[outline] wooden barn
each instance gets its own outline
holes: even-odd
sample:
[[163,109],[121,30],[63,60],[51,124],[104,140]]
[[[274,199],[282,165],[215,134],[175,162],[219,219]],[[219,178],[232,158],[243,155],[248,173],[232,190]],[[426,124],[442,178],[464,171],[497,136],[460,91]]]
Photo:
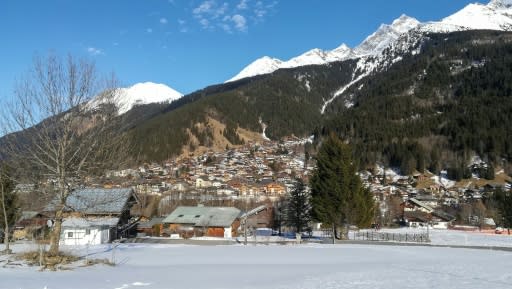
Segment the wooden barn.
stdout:
[[236,236],[236,232],[240,224],[239,220],[240,210],[232,207],[209,207],[199,206],[195,207],[182,206],[178,207],[169,215],[163,220],[164,226],[164,230],[168,232],[169,235],[178,234],[182,237],[186,238],[203,236],[210,237],[231,238]]

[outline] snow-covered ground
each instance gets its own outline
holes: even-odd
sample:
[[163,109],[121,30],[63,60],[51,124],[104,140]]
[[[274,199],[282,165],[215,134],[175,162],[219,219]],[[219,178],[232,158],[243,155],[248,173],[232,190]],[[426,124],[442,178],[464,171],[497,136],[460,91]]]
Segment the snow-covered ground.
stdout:
[[[427,247],[356,245],[349,244],[331,245],[267,245],[197,246],[141,244],[121,244],[115,251],[116,266],[97,265],[92,267],[75,267],[72,271],[40,272],[34,267],[0,268],[0,288],[48,288],[83,288],[105,289],[123,288],[278,288],[282,289],[291,288],[434,288],[512,288],[512,253],[499,251]],[[112,258],[109,244],[88,248],[91,258]],[[435,230],[432,238],[444,242],[460,242],[452,239],[458,234],[448,234],[448,240],[443,240]],[[27,245],[14,245],[15,250],[27,250]],[[77,254],[85,254],[85,248],[72,250]]]

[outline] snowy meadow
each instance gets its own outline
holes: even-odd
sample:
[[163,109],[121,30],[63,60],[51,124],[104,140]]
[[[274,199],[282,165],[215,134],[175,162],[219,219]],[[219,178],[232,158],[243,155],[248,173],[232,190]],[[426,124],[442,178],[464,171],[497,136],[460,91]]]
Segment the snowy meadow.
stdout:
[[[453,248],[340,244],[336,245],[308,244],[300,245],[260,245],[202,246],[147,244],[121,244],[112,252],[110,245],[66,249],[73,253],[82,256],[87,253],[90,258],[115,258],[116,266],[100,265],[81,267],[83,260],[73,265],[72,270],[39,272],[37,267],[17,266],[0,266],[0,288],[46,289],[69,288],[119,289],[132,288],[280,288],[453,288],[512,288],[512,252]],[[14,245],[14,251],[27,250],[29,245]]]

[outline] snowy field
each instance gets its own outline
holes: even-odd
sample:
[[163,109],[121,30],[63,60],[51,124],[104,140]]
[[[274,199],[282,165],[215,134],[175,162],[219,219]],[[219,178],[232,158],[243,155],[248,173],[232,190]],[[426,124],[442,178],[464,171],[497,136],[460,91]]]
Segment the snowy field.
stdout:
[[[465,288],[512,288],[512,253],[500,251],[426,247],[354,245],[347,244],[333,245],[262,245],[202,246],[135,244],[121,244],[115,251],[116,266],[98,265],[91,267],[79,267],[77,263],[72,271],[40,272],[34,267],[0,268],[0,288],[35,288],[39,289],[76,288],[110,289],[145,288],[220,288],[273,288],[280,289],[323,288],[362,288],[366,289],[383,288]],[[92,258],[111,258],[110,244],[88,248]],[[28,245],[15,245],[14,250],[26,250]],[[85,254],[85,248],[72,250],[77,254]]]

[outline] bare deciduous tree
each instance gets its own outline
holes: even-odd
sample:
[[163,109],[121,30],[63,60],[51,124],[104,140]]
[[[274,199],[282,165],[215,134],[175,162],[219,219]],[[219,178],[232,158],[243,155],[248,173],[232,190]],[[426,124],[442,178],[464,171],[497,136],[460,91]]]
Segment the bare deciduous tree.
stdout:
[[10,226],[14,224],[18,215],[18,208],[16,199],[16,195],[14,192],[14,183],[6,167],[2,164],[0,164],[0,216],[2,216],[2,226],[4,233],[4,241],[5,249],[2,251],[7,254],[11,254],[9,237],[12,227]]
[[4,157],[15,161],[20,173],[36,182],[45,183],[56,202],[54,224],[50,239],[50,254],[58,254],[62,222],[66,207],[66,201],[70,193],[76,188],[84,185],[87,178],[102,171],[106,167],[110,167],[119,159],[122,152],[127,152],[121,148],[125,143],[116,132],[116,124],[114,120],[117,115],[116,99],[119,95],[114,77],[102,79],[98,78],[94,63],[85,59],[76,59],[70,56],[64,59],[50,54],[48,57],[35,57],[33,68],[29,72],[15,87],[12,103],[4,106],[3,121],[9,134],[5,136],[2,144]]

